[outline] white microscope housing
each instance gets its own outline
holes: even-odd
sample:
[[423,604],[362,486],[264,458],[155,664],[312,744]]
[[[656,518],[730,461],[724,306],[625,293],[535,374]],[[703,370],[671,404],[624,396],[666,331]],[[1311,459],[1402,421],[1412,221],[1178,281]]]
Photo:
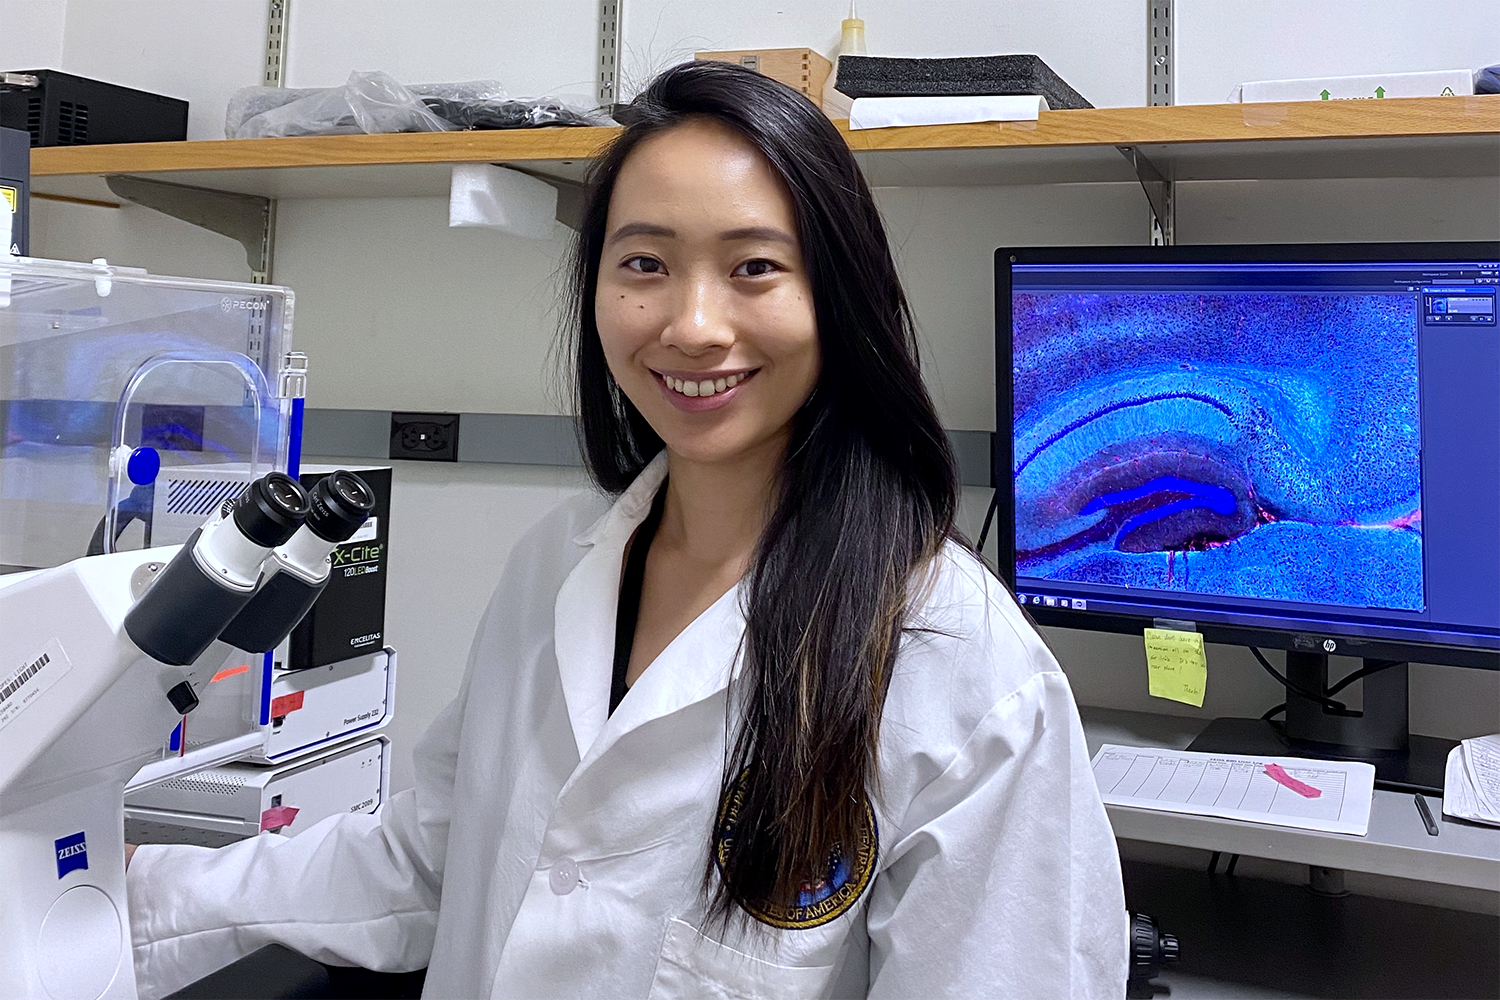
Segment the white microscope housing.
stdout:
[[0,882],[0,996],[68,1000],[136,997],[123,857],[123,793],[234,759],[261,748],[269,722],[270,661],[218,639],[262,588],[271,553],[297,533],[311,505],[305,490],[283,473],[297,468],[305,358],[290,352],[291,292],[278,287],[158,277],[134,269],[19,258],[0,253]]

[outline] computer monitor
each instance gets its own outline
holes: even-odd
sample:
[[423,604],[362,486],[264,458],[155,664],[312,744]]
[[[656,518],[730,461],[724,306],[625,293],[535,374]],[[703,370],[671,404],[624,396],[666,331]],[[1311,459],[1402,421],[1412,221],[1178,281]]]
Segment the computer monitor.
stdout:
[[[1209,641],[1286,650],[1289,690],[1286,723],[1216,719],[1193,748],[1371,760],[1386,787],[1441,789],[1443,757],[1451,743],[1408,735],[1406,660],[1500,670],[1500,243],[1005,248],[996,252],[997,414],[994,461],[1000,570],[1036,621],[1048,625],[1136,633],[1153,626],[1197,630]],[[1364,657],[1363,713],[1330,707],[1328,654]]]

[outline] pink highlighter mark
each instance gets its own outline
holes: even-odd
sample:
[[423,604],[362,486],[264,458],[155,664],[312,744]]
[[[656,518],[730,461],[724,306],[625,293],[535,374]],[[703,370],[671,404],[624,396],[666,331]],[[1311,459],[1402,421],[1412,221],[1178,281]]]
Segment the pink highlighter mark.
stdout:
[[1271,763],[1264,766],[1265,773],[1277,782],[1300,795],[1309,798],[1316,798],[1321,796],[1321,790],[1305,783],[1291,776],[1279,764]]
[[282,806],[276,806],[265,810],[261,817],[261,832],[276,830],[292,824],[299,811],[298,807]]

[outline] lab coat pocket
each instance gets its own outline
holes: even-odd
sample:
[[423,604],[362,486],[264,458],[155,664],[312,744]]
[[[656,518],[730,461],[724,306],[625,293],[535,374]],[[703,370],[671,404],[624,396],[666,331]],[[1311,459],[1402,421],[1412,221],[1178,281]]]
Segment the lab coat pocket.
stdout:
[[808,1000],[825,995],[831,987],[835,969],[833,965],[805,967],[780,966],[748,955],[704,936],[688,923],[675,918],[670,920],[649,996],[653,1000]]

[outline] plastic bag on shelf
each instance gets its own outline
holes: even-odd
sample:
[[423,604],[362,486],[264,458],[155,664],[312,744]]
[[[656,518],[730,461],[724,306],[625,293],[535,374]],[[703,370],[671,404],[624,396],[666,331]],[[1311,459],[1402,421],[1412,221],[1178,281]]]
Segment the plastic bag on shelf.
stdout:
[[412,92],[386,73],[355,71],[343,87],[307,90],[255,87],[236,91],[226,112],[226,138],[450,131],[456,127],[431,112]]
[[616,123],[584,98],[557,96],[532,99],[511,98],[497,80],[485,80],[451,83],[402,85],[383,72],[354,72],[344,87],[308,90],[256,87],[236,91],[226,111],[226,137],[231,138],[546,127],[609,125]]

